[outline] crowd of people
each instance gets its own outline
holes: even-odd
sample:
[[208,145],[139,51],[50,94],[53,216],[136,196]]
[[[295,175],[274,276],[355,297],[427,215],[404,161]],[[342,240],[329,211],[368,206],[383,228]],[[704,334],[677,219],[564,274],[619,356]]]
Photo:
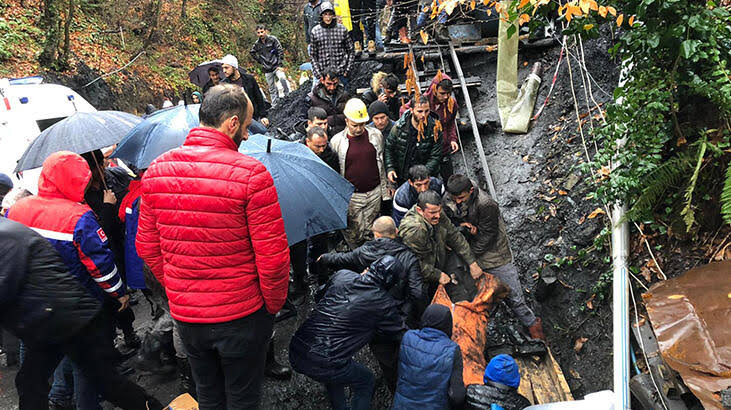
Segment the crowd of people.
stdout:
[[[289,362],[294,370],[324,385],[333,409],[370,409],[375,383],[373,371],[353,358],[366,344],[378,362],[397,409],[434,408],[520,409],[530,403],[516,392],[521,379],[514,359],[503,354],[490,359],[482,385],[463,385],[461,347],[451,339],[453,317],[448,307],[429,303],[441,285],[455,302],[474,298],[480,277],[493,274],[510,289],[506,302],[532,338],[545,339],[541,321],[526,303],[498,204],[475,181],[453,171],[450,155],[460,151],[455,120],[458,108],[451,79],[439,72],[425,94],[401,95],[396,75],[376,72],[369,90],[359,98],[348,94],[345,84],[352,69],[354,37],[335,19],[332,3],[313,1],[305,5],[305,25],[316,80],[307,99],[307,114],[288,138],[302,144],[354,186],[344,231],[324,233],[289,245],[272,176],[262,163],[237,151],[256,122],[269,127],[264,96],[252,76],[241,71],[233,54],[223,57],[222,73],[211,68],[209,83],[193,96],[200,104],[200,126],[191,130],[182,147],[163,154],[148,167],[131,175],[98,150],[80,155],[62,150],[43,162],[37,195],[12,190],[12,180],[0,174],[0,194],[5,197],[0,225],[0,324],[21,339],[21,367],[16,379],[20,408],[97,409],[102,398],[124,409],[163,408],[161,402],[123,375],[131,370],[121,363],[133,354],[133,367],[154,372],[177,367],[182,389],[197,397],[200,409],[257,408],[263,378],[289,379],[292,369],[276,361],[273,340],[275,323],[296,316],[298,307],[314,298],[314,308],[289,341]],[[282,45],[260,24],[251,55],[263,67],[273,104],[289,90],[281,71]],[[154,311],[154,325],[141,341],[134,329],[135,316],[129,304],[138,302],[143,294]],[[365,22],[370,49],[372,22]]]

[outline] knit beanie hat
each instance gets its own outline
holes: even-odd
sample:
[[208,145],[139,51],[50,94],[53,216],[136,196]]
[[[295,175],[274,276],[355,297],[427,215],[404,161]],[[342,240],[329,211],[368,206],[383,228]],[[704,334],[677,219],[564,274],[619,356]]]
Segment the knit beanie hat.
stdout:
[[389,114],[389,110],[387,105],[381,101],[377,100],[373,102],[369,105],[368,111],[369,115],[372,119],[375,115],[379,114],[383,114],[382,113],[387,115]]
[[517,389],[520,384],[520,375],[518,366],[514,359],[510,355],[504,354],[499,354],[491,359],[485,371],[483,380],[485,384],[489,381],[491,381],[504,384]]
[[228,54],[222,58],[221,61],[222,64],[226,64],[238,69],[238,61],[236,57],[230,54]]

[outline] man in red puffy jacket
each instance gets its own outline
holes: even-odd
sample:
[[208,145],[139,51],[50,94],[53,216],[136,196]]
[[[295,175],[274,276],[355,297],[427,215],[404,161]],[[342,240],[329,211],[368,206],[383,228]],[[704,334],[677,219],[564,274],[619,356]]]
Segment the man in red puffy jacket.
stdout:
[[256,408],[259,401],[267,346],[272,330],[274,316],[285,303],[289,273],[289,253],[282,215],[272,177],[260,162],[237,151],[239,144],[248,138],[247,127],[252,121],[252,104],[240,86],[220,85],[210,89],[200,108],[200,127],[192,129],[183,146],[161,155],[148,168],[142,180],[142,196],[136,245],[138,253],[167,291],[171,314],[177,323],[196,383],[200,410]]

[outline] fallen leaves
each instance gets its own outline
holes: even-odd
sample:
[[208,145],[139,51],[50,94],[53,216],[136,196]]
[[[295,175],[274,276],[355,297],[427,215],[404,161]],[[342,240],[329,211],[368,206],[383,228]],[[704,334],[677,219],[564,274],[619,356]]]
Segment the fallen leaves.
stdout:
[[424,44],[426,45],[428,41],[429,37],[429,35],[423,30],[421,30],[419,34],[420,34],[421,39],[423,43]]
[[588,309],[593,310],[593,302],[596,296],[596,294],[592,294],[590,298],[586,301],[586,305]]
[[595,210],[590,213],[587,217],[589,219],[593,219],[602,214],[606,214],[606,213],[602,208],[598,207]]
[[584,345],[589,339],[585,337],[581,337],[577,339],[576,338],[573,349],[576,352],[574,353],[579,353],[582,349]]

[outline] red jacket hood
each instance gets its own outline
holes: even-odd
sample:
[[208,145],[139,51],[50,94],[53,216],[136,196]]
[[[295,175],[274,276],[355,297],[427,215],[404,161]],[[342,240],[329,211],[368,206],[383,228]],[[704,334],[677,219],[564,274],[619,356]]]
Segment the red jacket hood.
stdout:
[[124,223],[126,219],[126,208],[131,207],[134,202],[142,193],[142,187],[141,180],[137,179],[130,182],[128,188],[128,192],[122,200],[120,204],[118,215],[119,219]]
[[89,167],[86,161],[80,155],[67,151],[61,151],[53,154],[44,161],[38,184],[38,194],[40,197],[53,198],[64,198],[76,202],[82,202],[84,198],[84,194],[92,175]]
[[206,127],[196,127],[191,130],[185,141],[184,146],[206,146],[223,148],[227,148],[238,152],[238,148],[232,139],[225,134],[215,129]]
[[430,100],[430,103],[433,103],[432,98],[433,100],[434,96],[436,89],[437,84],[441,81],[446,79],[451,80],[452,80],[450,76],[444,73],[441,73],[441,78],[439,78],[439,74],[438,74],[433,78],[431,83],[424,95]]

